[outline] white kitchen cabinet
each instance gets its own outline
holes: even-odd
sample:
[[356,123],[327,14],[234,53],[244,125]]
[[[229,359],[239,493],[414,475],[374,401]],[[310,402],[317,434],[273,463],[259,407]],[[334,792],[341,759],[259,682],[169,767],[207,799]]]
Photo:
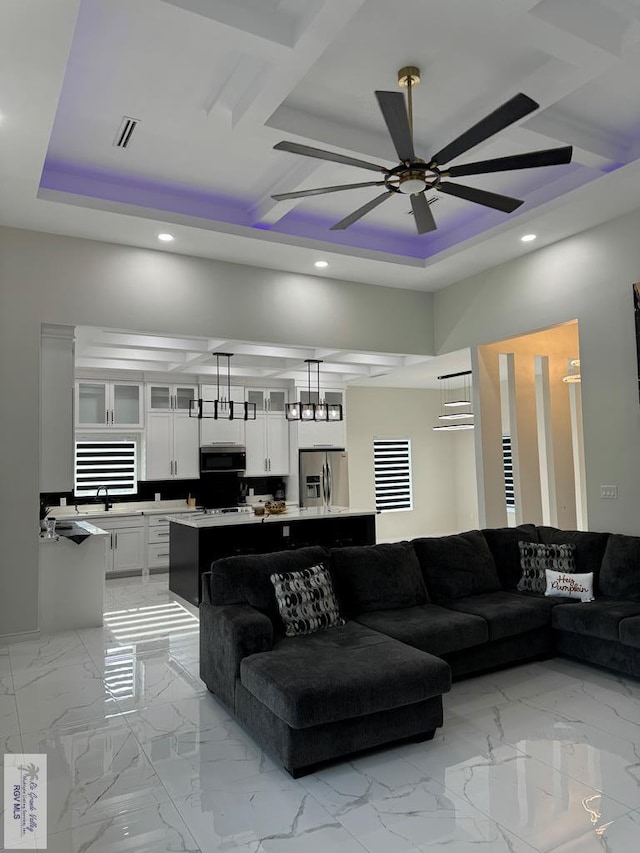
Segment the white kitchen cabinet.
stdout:
[[289,425],[283,415],[276,417],[265,414],[257,415],[256,420],[246,422],[245,426],[246,446],[246,477],[253,477],[269,475],[278,476],[285,476],[289,474]]
[[270,388],[246,388],[245,393],[245,398],[248,403],[256,405],[256,414],[269,414],[284,417],[285,413],[285,407],[288,400],[288,392],[286,388],[268,389]]
[[170,550],[169,548],[170,526],[165,516],[148,516],[147,521],[146,569],[160,569],[169,567]]
[[346,448],[346,421],[330,422],[312,421],[306,422],[300,421],[294,423],[297,428],[298,445],[299,449],[322,448]]
[[[245,423],[242,412],[241,417],[230,420],[224,417],[219,418],[205,417],[199,420],[200,446],[225,445],[232,445],[245,446]],[[217,396],[217,385],[201,385],[200,390],[200,397],[203,401],[203,415],[213,414],[213,401],[219,399],[224,415],[225,407],[229,400],[242,404],[244,400],[244,387],[231,386],[229,395],[229,390],[226,385],[220,388],[220,397]]]
[[76,426],[83,429],[127,428],[142,428],[144,424],[142,400],[142,383],[118,381],[79,380],[75,384],[75,400]]
[[121,516],[117,518],[104,518],[96,519],[96,524],[110,534],[107,546],[107,573],[137,571],[142,570],[145,564],[145,522],[143,516]]
[[147,414],[145,461],[145,480],[198,479],[199,472],[198,420],[185,414],[166,412],[151,412]]
[[294,422],[294,426],[297,430],[298,447],[302,449],[317,448],[346,448],[346,424],[344,402],[346,392],[342,389],[321,389],[320,395],[313,391],[309,392],[300,388],[298,392],[298,399],[303,403],[310,402],[314,403],[339,404],[343,406],[343,421],[300,421]]
[[191,403],[198,398],[198,386],[194,385],[177,383],[173,384],[153,383],[146,383],[146,404],[147,412],[165,412],[189,413]]

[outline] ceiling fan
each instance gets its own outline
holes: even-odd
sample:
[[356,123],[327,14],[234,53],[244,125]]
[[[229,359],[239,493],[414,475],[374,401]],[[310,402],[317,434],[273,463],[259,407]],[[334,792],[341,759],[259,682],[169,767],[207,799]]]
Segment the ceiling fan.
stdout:
[[283,141],[275,145],[275,149],[383,173],[382,180],[317,188],[271,195],[274,200],[286,200],[367,187],[384,186],[386,190],[332,226],[330,230],[344,230],[396,193],[409,194],[418,234],[434,231],[437,227],[425,194],[426,190],[435,190],[510,214],[523,204],[522,200],[451,182],[447,178],[564,164],[571,162],[572,146],[560,147],[443,168],[448,163],[538,108],[539,104],[525,94],[517,94],[436,153],[427,161],[417,157],[414,150],[412,88],[420,82],[420,69],[411,65],[398,71],[398,84],[408,90],[408,106],[401,92],[375,91],[376,97],[400,162],[390,168],[340,154],[292,142]]

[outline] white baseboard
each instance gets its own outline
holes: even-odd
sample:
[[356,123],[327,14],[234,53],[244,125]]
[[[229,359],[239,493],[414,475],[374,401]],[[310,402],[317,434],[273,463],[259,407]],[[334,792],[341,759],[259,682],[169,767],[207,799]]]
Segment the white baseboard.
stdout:
[[39,639],[40,635],[39,629],[34,631],[30,631],[10,634],[0,634],[0,645],[4,645],[27,640]]

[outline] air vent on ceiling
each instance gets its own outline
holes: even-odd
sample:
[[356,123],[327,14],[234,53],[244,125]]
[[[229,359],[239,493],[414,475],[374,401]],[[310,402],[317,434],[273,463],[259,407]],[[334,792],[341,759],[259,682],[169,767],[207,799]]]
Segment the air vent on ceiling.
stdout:
[[131,142],[133,134],[139,122],[139,120],[126,116],[124,116],[120,125],[113,144],[117,147],[124,149],[128,148]]

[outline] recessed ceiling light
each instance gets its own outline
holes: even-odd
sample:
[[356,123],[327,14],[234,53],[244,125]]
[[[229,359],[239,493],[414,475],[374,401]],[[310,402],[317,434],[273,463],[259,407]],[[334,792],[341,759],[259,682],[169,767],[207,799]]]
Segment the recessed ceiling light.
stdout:
[[320,268],[324,268],[328,267],[328,262],[321,260],[315,262],[315,267]]
[[538,235],[530,233],[532,234],[526,234],[524,235],[520,238],[522,242],[530,242],[534,241],[537,237],[537,236]]
[[158,239],[161,241],[166,242],[170,242],[174,240],[174,239],[173,235],[166,233],[162,233],[158,235]]

